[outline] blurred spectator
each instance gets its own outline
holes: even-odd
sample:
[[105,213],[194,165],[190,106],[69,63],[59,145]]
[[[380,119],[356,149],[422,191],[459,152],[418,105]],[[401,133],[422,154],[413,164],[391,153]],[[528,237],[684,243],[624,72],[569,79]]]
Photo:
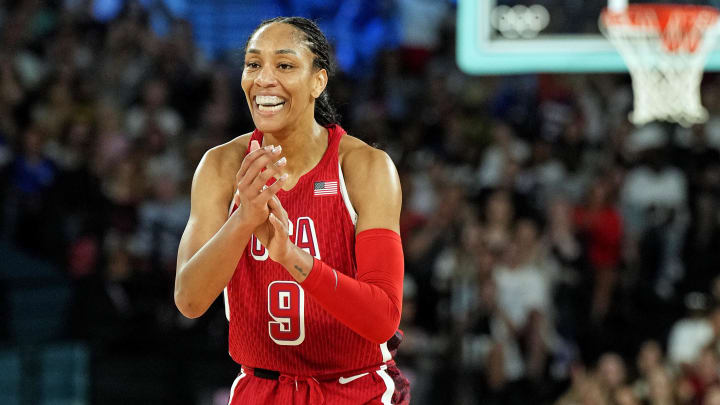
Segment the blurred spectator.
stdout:
[[181,183],[175,172],[161,172],[150,175],[151,198],[141,203],[139,207],[139,221],[137,231],[133,237],[130,247],[132,253],[139,258],[147,262],[153,268],[165,272],[169,282],[173,279],[179,242],[190,212],[190,204],[189,197],[179,189]]
[[570,388],[555,404],[560,405],[587,404],[609,405],[616,403],[634,403],[632,396],[625,385],[626,379],[625,364],[621,357],[615,353],[605,353],[600,357],[594,370],[588,374],[583,367],[573,367],[572,378],[572,384]]
[[[491,131],[492,137],[492,144],[486,148],[481,160],[478,175],[481,186],[490,188],[500,186],[503,178],[508,169],[508,165],[512,163],[523,164],[530,155],[530,149],[526,143],[516,137],[511,127],[504,123],[500,122],[493,123]],[[513,183],[510,187],[514,187]]]
[[578,404],[599,405],[611,405],[611,400],[603,390],[593,373],[589,372],[583,367],[578,365],[573,368],[571,374],[571,386],[555,403],[555,405],[574,405]]
[[95,344],[103,345],[108,348],[118,349],[129,341],[138,341],[138,333],[141,327],[147,327],[145,321],[140,321],[142,304],[139,300],[139,291],[129,253],[118,238],[108,243],[106,247],[108,260],[106,266],[97,274],[92,274],[79,280],[78,291],[74,317],[75,336],[89,339]]
[[442,188],[444,196],[444,202],[428,219],[421,228],[411,235],[410,239],[407,243],[407,270],[418,283],[418,294],[422,299],[418,304],[418,311],[426,315],[418,320],[421,325],[431,331],[437,331],[446,325],[449,315],[448,286],[442,283],[442,265],[438,266],[438,257],[444,249],[455,241],[454,237],[457,228],[462,218],[456,216],[456,212],[460,212],[463,203],[462,190],[458,187],[449,185]]
[[720,260],[720,251],[716,248],[720,239],[720,218],[716,215],[720,207],[720,154],[715,150],[710,151],[706,149],[697,153],[691,153],[686,156],[686,172],[689,176],[689,208],[691,215],[691,222],[688,229],[683,253],[687,276],[684,283],[685,290],[702,290],[717,276],[717,269],[713,264]]
[[46,99],[39,103],[32,112],[34,120],[42,125],[47,131],[52,142],[57,142],[63,130],[72,118],[74,107],[74,101],[72,98],[72,91],[69,85],[66,81],[58,81],[50,86]]
[[476,395],[484,390],[488,391],[490,397],[501,397],[510,382],[517,381],[522,378],[525,372],[521,349],[511,320],[498,303],[496,282],[492,279],[485,279],[477,292],[477,301],[462,324],[463,328],[462,366],[472,378],[471,386],[476,388]]
[[720,386],[714,385],[708,389],[704,398],[702,405],[720,405]]
[[399,174],[400,180],[403,185],[403,191],[402,208],[400,216],[400,231],[403,242],[404,249],[407,251],[407,244],[410,239],[410,236],[423,225],[426,220],[425,216],[411,207],[411,196],[413,196],[415,191],[413,179],[409,171],[400,169]]
[[52,245],[50,241],[52,229],[48,229],[48,222],[43,220],[45,212],[50,208],[48,196],[49,191],[55,182],[58,171],[56,165],[44,154],[45,135],[40,128],[35,126],[27,128],[22,134],[22,148],[12,164],[10,171],[10,182],[5,204],[5,223],[9,234],[21,247],[40,254],[47,254]]
[[[708,304],[707,299],[704,295],[697,293],[692,293],[687,295],[685,300],[688,311],[688,316],[677,321],[672,328],[668,340],[668,356],[669,360],[673,366],[683,368],[687,367],[695,362],[701,350],[710,343],[715,335],[713,328],[712,318],[708,317]],[[719,307],[713,311],[720,311]]]
[[177,136],[183,127],[183,123],[182,119],[176,111],[167,105],[167,85],[165,81],[158,78],[154,78],[145,82],[143,89],[143,93],[142,104],[131,107],[128,112],[125,125],[128,133],[131,138],[136,138],[140,137],[152,127],[156,127],[161,131],[171,138]]
[[12,60],[11,54],[6,51],[0,53],[0,133],[7,137],[12,137],[16,135],[19,130],[18,125],[13,118],[14,110],[23,100],[25,96],[25,92],[19,81],[18,76],[11,62]]
[[551,197],[562,190],[566,177],[566,171],[561,162],[552,155],[552,145],[547,141],[543,139],[536,139],[532,146],[531,156],[526,167],[519,176],[517,186],[522,194],[531,194],[535,197],[531,207],[536,211],[541,212],[545,210]]
[[429,333],[423,328],[418,326],[417,285],[411,277],[406,277],[404,283],[403,304],[400,328],[404,334],[402,345],[402,350],[398,352],[397,360],[404,364],[403,371],[414,387],[413,393],[416,397],[419,404],[431,404],[433,380],[441,370],[436,369],[438,359],[446,350],[447,343],[444,338]]
[[687,200],[687,180],[683,172],[671,165],[664,150],[667,140],[667,135],[663,128],[653,123],[632,133],[628,146],[632,151],[640,156],[640,164],[629,171],[620,196],[625,228],[632,244],[637,242],[642,259],[640,264],[643,275],[658,296],[667,299],[675,294],[675,283],[684,276],[684,266],[680,259],[682,243],[688,223]]
[[624,360],[617,353],[604,353],[599,359],[596,366],[595,377],[605,397],[609,398],[611,403],[618,390],[622,390],[625,386],[627,377],[627,373]]
[[613,203],[611,185],[606,179],[598,178],[591,185],[584,203],[576,208],[574,214],[574,223],[579,232],[584,243],[588,261],[593,273],[593,292],[590,316],[593,320],[598,321],[604,319],[610,308],[620,262],[622,230],[621,215]]
[[507,315],[511,332],[522,344],[526,353],[524,363],[515,366],[522,367],[531,379],[537,380],[543,377],[549,348],[547,339],[550,326],[548,317],[550,306],[549,290],[550,286],[546,271],[540,259],[536,225],[532,221],[525,219],[518,222],[513,239],[506,247],[501,260],[493,271],[497,289],[498,307]]
[[703,348],[698,355],[679,383],[681,391],[680,398],[682,402],[694,404],[702,404],[708,391],[714,386],[720,385],[720,377],[718,373],[718,369],[720,365],[717,352],[711,348]]
[[485,238],[488,248],[495,254],[502,254],[512,239],[512,228],[515,214],[515,210],[512,199],[512,195],[508,192],[503,190],[497,190],[490,195],[485,203],[484,222]]
[[614,401],[617,405],[640,405],[640,403],[635,396],[631,388],[626,386],[618,388],[615,392],[613,397]]
[[92,154],[95,158],[93,162],[94,169],[100,177],[109,176],[114,168],[129,156],[131,144],[121,126],[120,117],[121,113],[116,105],[110,102],[106,102],[98,107],[98,117],[97,124],[98,126],[96,147]]
[[[644,401],[648,401],[653,394],[653,374],[659,370],[664,372],[665,366],[665,361],[659,343],[653,340],[649,340],[642,343],[636,359],[637,377],[633,384],[633,392],[636,397]],[[669,390],[672,396],[672,390]]]
[[558,339],[556,346],[557,355],[554,360],[553,373],[564,376],[568,376],[570,363],[575,360],[577,353],[575,345],[580,334],[581,324],[580,320],[586,317],[582,298],[586,278],[581,270],[584,247],[580,242],[573,221],[573,211],[570,202],[562,196],[556,196],[549,204],[546,216],[546,230],[542,242],[546,250],[548,264],[552,269],[553,286],[551,291],[553,300],[554,323],[558,333]]
[[549,205],[547,211],[547,230],[545,234],[545,243],[549,251],[549,255],[555,260],[556,264],[566,272],[559,276],[573,277],[581,255],[583,247],[576,236],[576,230],[572,215],[573,213],[569,201],[562,197],[556,197]]
[[675,399],[676,395],[674,388],[674,383],[673,378],[669,375],[668,371],[662,368],[658,368],[651,371],[648,375],[648,383],[649,391],[647,401],[650,405],[671,405],[676,403]]
[[104,197],[108,200],[109,204],[107,215],[111,231],[118,231],[124,234],[132,233],[137,223],[136,219],[138,206],[144,197],[145,183],[145,174],[140,165],[137,159],[127,159],[116,164],[104,177],[102,181],[102,190]]

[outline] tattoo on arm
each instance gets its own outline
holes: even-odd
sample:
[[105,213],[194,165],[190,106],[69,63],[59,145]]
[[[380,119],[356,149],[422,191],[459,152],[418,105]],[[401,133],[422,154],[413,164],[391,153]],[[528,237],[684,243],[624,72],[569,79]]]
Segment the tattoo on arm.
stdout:
[[304,276],[308,276],[307,275],[302,268],[297,265],[294,265],[295,269],[301,274]]

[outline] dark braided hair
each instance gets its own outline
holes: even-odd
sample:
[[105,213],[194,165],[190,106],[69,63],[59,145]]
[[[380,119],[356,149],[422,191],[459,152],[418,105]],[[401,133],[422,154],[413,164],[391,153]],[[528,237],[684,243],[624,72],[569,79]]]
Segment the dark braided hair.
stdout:
[[[301,17],[278,17],[262,21],[253,31],[246,42],[245,49],[253,35],[261,28],[272,23],[283,23],[291,25],[300,31],[304,36],[303,40],[307,43],[309,50],[314,54],[313,67],[317,69],[326,69],[329,78],[333,76],[335,72],[335,64],[331,56],[331,47],[329,42],[323,33],[315,22],[309,19]],[[338,123],[340,118],[333,105],[331,104],[326,87],[320,95],[315,101],[314,114],[316,120],[320,125],[325,126]]]

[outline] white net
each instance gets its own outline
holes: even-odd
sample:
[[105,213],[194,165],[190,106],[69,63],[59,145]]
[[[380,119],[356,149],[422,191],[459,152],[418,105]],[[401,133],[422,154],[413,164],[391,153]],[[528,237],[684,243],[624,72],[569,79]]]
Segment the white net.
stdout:
[[679,8],[677,12],[664,16],[668,20],[663,30],[655,9],[649,7],[634,9],[632,15],[628,12],[604,14],[600,24],[602,32],[618,50],[628,66],[632,79],[634,98],[634,109],[628,118],[637,126],[656,120],[675,122],[686,127],[707,121],[708,113],[701,103],[700,88],[705,62],[710,51],[715,45],[718,33],[717,12],[704,9],[690,15]]

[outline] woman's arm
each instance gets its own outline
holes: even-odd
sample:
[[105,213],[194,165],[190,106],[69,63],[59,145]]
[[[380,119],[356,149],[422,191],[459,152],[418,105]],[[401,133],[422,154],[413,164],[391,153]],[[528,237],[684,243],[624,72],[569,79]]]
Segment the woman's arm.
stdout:
[[347,188],[352,202],[358,214],[356,241],[357,280],[336,271],[288,241],[287,234],[287,215],[276,199],[270,201],[271,214],[269,219],[275,231],[267,247],[270,258],[284,266],[293,277],[330,313],[361,336],[376,343],[384,343],[393,335],[399,324],[402,305],[403,258],[399,232],[399,218],[401,203],[401,193],[398,175],[392,162],[384,152],[365,145],[354,149],[346,154],[343,165]]
[[[176,305],[182,314],[191,318],[199,317],[206,311],[230,280],[254,229],[266,220],[268,215],[267,200],[273,196],[284,182],[279,180],[271,187],[259,192],[269,177],[277,173],[282,165],[270,165],[280,152],[259,147],[254,140],[250,153],[243,159],[240,169],[235,175],[227,167],[228,156],[243,156],[227,153],[226,146],[209,150],[200,162],[193,179],[191,197],[191,214],[179,246],[174,295]],[[228,218],[229,203],[233,199],[240,203],[238,209]],[[268,169],[260,172],[269,165]]]

